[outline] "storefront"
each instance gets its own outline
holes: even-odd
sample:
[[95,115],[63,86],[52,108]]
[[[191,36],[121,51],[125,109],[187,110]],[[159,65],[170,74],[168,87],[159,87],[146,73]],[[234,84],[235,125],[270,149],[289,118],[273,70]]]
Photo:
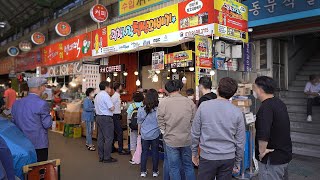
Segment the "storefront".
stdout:
[[[165,82],[169,79],[181,79],[185,84],[185,90],[189,88],[196,89],[198,81],[200,77],[205,75],[213,77],[215,87],[219,79],[240,70],[242,75],[244,71],[250,71],[251,67],[249,57],[246,67],[243,61],[243,43],[248,43],[248,28],[247,24],[248,16],[248,10],[246,6],[234,1],[218,0],[220,1],[206,0],[189,0],[177,4],[107,26],[103,31],[95,36],[96,51],[92,56],[101,57],[109,57],[108,62],[112,65],[120,65],[119,61],[124,60],[129,56],[130,62],[137,61],[136,63],[125,67],[137,71],[135,76],[128,71],[128,77],[136,82],[135,87],[131,84],[127,86],[134,90],[140,87],[146,89],[151,88],[160,89],[164,87]],[[237,77],[240,75],[236,74],[233,76]]]

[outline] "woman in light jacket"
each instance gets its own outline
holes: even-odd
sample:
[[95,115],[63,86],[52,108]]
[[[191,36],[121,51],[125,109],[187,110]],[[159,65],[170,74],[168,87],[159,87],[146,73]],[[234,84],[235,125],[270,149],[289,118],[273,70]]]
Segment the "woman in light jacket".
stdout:
[[93,99],[95,94],[94,93],[94,89],[92,88],[88,88],[86,91],[86,96],[87,96],[84,100],[83,104],[83,108],[82,117],[83,121],[85,121],[86,125],[86,145],[89,151],[95,151],[95,148],[93,144],[92,143],[92,134],[94,119],[95,110],[94,108]]

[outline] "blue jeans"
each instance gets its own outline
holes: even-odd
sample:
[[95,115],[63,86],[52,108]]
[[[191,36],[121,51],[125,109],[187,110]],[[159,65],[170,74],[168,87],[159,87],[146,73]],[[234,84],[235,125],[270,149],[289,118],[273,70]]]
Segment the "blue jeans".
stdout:
[[183,178],[182,174],[184,170],[184,175],[186,180],[196,180],[193,163],[192,162],[192,153],[191,148],[190,146],[184,147],[171,147],[166,144],[166,153],[168,161],[170,180],[179,180],[183,179]]
[[147,171],[146,166],[147,166],[148,152],[151,145],[152,158],[153,166],[153,172],[158,172],[159,156],[159,137],[153,140],[147,140],[141,139],[142,146],[141,161],[141,172],[145,172]]
[[95,122],[91,121],[85,121],[86,125],[86,144],[88,145],[92,145],[92,135],[93,123]]
[[[165,142],[163,142],[164,154],[163,170],[163,180],[170,180],[169,168],[169,164],[167,155]],[[181,176],[181,180],[185,180],[184,172],[182,168],[182,164],[181,166],[180,172]]]

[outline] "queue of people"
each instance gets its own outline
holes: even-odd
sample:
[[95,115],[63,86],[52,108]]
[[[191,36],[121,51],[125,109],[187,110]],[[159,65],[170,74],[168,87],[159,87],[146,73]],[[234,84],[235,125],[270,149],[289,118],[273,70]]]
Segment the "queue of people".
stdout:
[[[168,96],[159,100],[159,93],[154,89],[150,89],[144,92],[134,92],[133,101],[127,109],[130,132],[130,149],[132,157],[130,161],[131,164],[140,164],[140,176],[145,178],[148,174],[146,167],[149,149],[151,149],[153,167],[152,172],[153,177],[159,177],[159,146],[161,133],[163,135],[164,155],[163,180],[193,180],[232,179],[232,174],[240,172],[240,163],[243,159],[243,154],[245,142],[245,124],[242,112],[230,102],[230,98],[236,93],[238,85],[236,81],[231,78],[224,78],[220,80],[216,94],[211,92],[212,81],[209,77],[201,77],[199,84],[199,89],[203,94],[197,106],[192,98],[183,96],[180,92],[184,84],[179,80],[170,80],[164,85]],[[253,91],[253,95],[262,102],[256,118],[256,158],[259,162],[259,179],[264,180],[274,179],[279,180],[288,179],[288,164],[292,158],[292,144],[290,136],[290,122],[286,106],[281,100],[274,96],[276,85],[275,81],[270,77],[262,76],[256,79]],[[108,163],[114,163],[118,160],[112,157],[112,152],[114,141],[114,135],[116,134],[119,148],[118,153],[123,156],[130,153],[123,148],[123,134],[120,122],[121,101],[120,94],[122,88],[121,84],[114,84],[113,88],[115,92],[111,98],[110,94],[112,90],[110,82],[104,81],[99,84],[100,92],[95,96],[93,88],[87,88],[86,97],[83,103],[83,113],[82,118],[86,123],[87,133],[86,144],[89,151],[96,151],[91,138],[93,122],[96,121],[98,126],[98,147],[99,162]],[[12,107],[12,121],[28,138],[33,144],[36,150],[38,161],[46,161],[48,157],[49,140],[47,131],[52,126],[52,120],[48,103],[40,98],[46,87],[47,79],[35,77],[28,79],[29,95],[15,102]],[[139,142],[142,148],[140,162],[136,162],[134,158]],[[194,165],[198,166],[198,172],[197,177],[194,169]],[[312,85],[316,86],[314,78],[310,78]],[[306,94],[311,91],[306,88]]]

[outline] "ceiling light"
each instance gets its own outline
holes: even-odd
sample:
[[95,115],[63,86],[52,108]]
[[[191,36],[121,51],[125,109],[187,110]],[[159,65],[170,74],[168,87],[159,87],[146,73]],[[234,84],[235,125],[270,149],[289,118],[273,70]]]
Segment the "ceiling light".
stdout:
[[137,78],[136,85],[136,86],[140,86],[141,84],[140,80],[138,79]]
[[111,82],[111,78],[109,77],[107,77],[106,81],[109,82]]
[[62,88],[60,90],[65,93],[68,89],[65,84],[64,84]]
[[140,72],[136,71],[135,70],[134,75],[138,76],[140,74],[138,73]]
[[6,22],[0,22],[0,28],[5,28],[6,24]]
[[215,75],[215,71],[213,70],[211,70],[210,73],[211,76],[214,76]]
[[124,73],[123,71],[123,75],[126,76],[129,74],[125,71]]
[[158,74],[160,74],[162,72],[159,70],[154,71]]
[[119,73],[115,72],[114,71],[113,76],[118,76],[118,74]]
[[177,71],[177,69],[172,69],[171,71],[174,73],[178,72]]
[[194,71],[194,67],[192,66],[193,67],[189,67],[189,71]]
[[86,79],[84,78],[81,80],[84,82],[86,82]]
[[53,84],[51,85],[55,86],[58,86],[60,84],[57,82],[57,78],[55,78],[55,80]]
[[248,28],[248,32],[250,33],[253,32],[253,28]]
[[184,76],[182,79],[183,84],[186,84],[187,82],[187,78]]
[[152,78],[152,82],[158,82],[158,75],[156,73]]

